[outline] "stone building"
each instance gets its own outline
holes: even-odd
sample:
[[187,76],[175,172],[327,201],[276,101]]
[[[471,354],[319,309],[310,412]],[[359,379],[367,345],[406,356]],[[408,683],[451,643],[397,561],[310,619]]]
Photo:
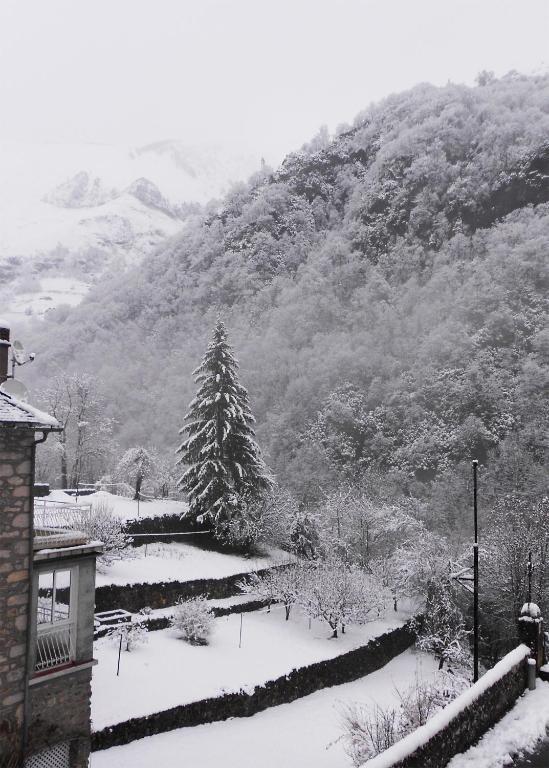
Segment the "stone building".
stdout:
[[[60,431],[60,425],[52,418],[0,390],[0,768],[83,768],[88,765],[90,746],[90,700],[93,659],[93,623],[96,558],[102,547],[77,529],[78,510],[69,506],[52,506],[34,499],[34,470],[36,445],[45,440],[52,431]],[[9,331],[0,327],[0,383],[7,378]]]

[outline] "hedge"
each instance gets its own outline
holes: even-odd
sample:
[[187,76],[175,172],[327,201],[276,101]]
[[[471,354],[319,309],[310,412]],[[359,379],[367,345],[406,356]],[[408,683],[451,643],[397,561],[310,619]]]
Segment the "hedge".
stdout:
[[[174,581],[150,583],[141,583],[126,585],[106,585],[95,588],[96,613],[121,608],[133,613],[137,613],[143,608],[148,607],[155,609],[173,606],[179,598],[187,599],[197,596],[204,595],[209,599],[224,599],[241,594],[238,583],[248,578],[251,572],[244,572],[217,579],[200,579],[189,581]],[[273,567],[254,571],[260,576],[269,572]],[[59,590],[61,600],[63,590]]]

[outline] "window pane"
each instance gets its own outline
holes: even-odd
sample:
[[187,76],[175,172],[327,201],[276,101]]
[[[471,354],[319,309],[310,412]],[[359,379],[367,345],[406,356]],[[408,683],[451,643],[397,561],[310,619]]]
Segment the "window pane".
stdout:
[[55,585],[54,612],[53,621],[62,621],[69,619],[70,609],[71,570],[59,570],[55,572]]
[[37,623],[40,624],[49,623],[52,621],[53,597],[53,573],[41,573],[39,576],[39,580],[38,584],[39,588],[38,594],[37,617]]

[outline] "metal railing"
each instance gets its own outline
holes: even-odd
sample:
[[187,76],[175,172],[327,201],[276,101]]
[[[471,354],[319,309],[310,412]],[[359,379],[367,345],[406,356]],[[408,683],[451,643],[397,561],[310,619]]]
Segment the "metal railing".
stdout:
[[51,624],[39,624],[37,630],[37,643],[36,650],[35,671],[38,672],[48,670],[54,667],[69,663],[74,657],[73,649],[75,628],[73,622],[58,622]]
[[37,617],[38,625],[40,626],[44,624],[50,624],[54,622],[66,621],[68,618],[69,610],[69,606],[67,605],[64,610],[45,605],[39,605],[37,607]]
[[71,504],[67,502],[61,502],[49,501],[45,499],[35,499],[34,504],[34,524],[35,528],[61,528],[71,530],[78,530],[81,525],[83,520],[91,514],[91,504]]

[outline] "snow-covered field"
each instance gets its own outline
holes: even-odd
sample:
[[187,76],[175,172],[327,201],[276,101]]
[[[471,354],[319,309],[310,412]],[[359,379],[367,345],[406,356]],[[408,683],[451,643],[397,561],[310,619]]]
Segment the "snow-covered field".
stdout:
[[[82,505],[104,503],[111,507],[115,515],[122,520],[177,514],[182,515],[187,509],[187,504],[182,501],[166,499],[142,500],[139,503],[131,498],[117,495],[104,491],[99,491],[92,494],[79,497],[78,503]],[[60,502],[70,504],[77,503],[75,497],[68,494],[61,489],[51,490],[49,495],[45,498],[47,502]]]
[[546,735],[546,730],[549,725],[549,683],[538,680],[536,691],[526,691],[513,708],[493,728],[489,730],[476,746],[471,747],[468,751],[453,758],[446,768],[501,768],[512,765],[512,756],[533,752],[537,745]]
[[22,322],[30,317],[43,317],[46,312],[62,305],[77,306],[89,290],[89,284],[75,278],[55,277],[41,278],[33,291],[14,291],[13,296],[8,306],[3,308],[4,318],[15,328],[20,326]]
[[114,562],[102,573],[97,572],[96,585],[101,586],[109,584],[123,585],[127,584],[175,581],[185,581],[209,578],[221,578],[240,573],[245,573],[285,562],[290,558],[288,554],[273,549],[263,557],[248,557],[205,550],[187,544],[174,542],[169,544],[157,543],[141,546],[131,550],[135,557]]
[[340,711],[343,704],[356,701],[375,702],[381,705],[396,703],[398,696],[396,688],[402,691],[419,679],[430,680],[434,677],[437,665],[432,657],[409,650],[394,659],[383,668],[357,681],[325,689],[288,704],[278,706],[248,718],[237,718],[223,722],[183,729],[139,740],[127,745],[92,754],[91,768],[150,768],[155,765],[164,768],[180,768],[184,765],[232,768],[298,768],[350,768],[351,762],[345,753],[341,741]]
[[344,635],[335,640],[330,638],[331,631],[327,625],[313,620],[309,629],[309,620],[297,612],[286,623],[282,606],[276,606],[270,612],[264,611],[243,614],[242,647],[239,648],[240,614],[217,618],[209,646],[193,646],[180,639],[175,629],[170,629],[148,633],[148,642],[130,653],[123,652],[120,675],[116,676],[118,646],[110,639],[97,641],[94,653],[99,662],[93,673],[92,717],[94,730],[99,730],[111,724],[230,691],[248,689],[289,672],[295,668],[333,657],[365,644],[368,640],[402,624],[406,616],[389,611],[384,619],[361,626],[350,626]]

